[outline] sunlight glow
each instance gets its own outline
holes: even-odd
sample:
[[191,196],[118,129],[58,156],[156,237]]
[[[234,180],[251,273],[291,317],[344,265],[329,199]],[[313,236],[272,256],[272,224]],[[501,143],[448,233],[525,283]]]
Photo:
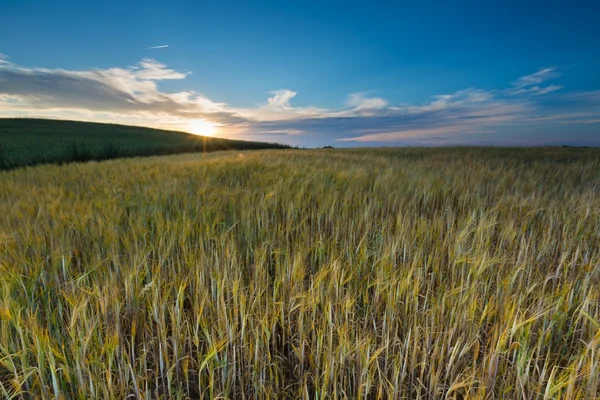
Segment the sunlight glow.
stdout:
[[217,132],[217,128],[216,124],[206,120],[202,119],[194,119],[189,122],[188,126],[190,133],[197,135],[208,136],[213,136]]

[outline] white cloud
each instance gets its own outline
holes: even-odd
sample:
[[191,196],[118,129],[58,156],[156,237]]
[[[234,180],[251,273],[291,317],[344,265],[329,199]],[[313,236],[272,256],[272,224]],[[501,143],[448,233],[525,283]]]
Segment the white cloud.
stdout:
[[402,139],[432,136],[441,136],[453,133],[457,133],[461,131],[460,127],[450,126],[448,127],[439,127],[431,128],[413,129],[373,134],[369,134],[357,137],[339,139],[336,141],[375,142],[394,142]]
[[290,105],[290,100],[297,95],[297,92],[285,89],[269,92],[274,95],[268,99],[268,105],[264,107],[269,108],[275,111],[288,111],[293,109]]
[[384,99],[380,98],[372,97],[374,98],[368,98],[364,96],[364,93],[353,93],[348,96],[346,103],[347,106],[352,108],[355,111],[380,110],[386,107],[389,104]]
[[433,96],[431,102],[416,106],[395,107],[384,114],[386,124],[381,124],[377,129],[362,129],[356,132],[360,135],[354,136],[348,136],[337,139],[339,141],[370,142],[396,142],[400,140],[455,134],[469,134],[473,132],[488,131],[489,127],[512,122],[530,114],[533,110],[532,104],[524,100],[508,100],[496,97],[492,92],[470,88],[453,93]]
[[432,97],[434,99],[431,103],[419,106],[407,106],[406,111],[413,113],[418,113],[428,111],[441,111],[448,108],[481,103],[485,103],[493,98],[493,94],[485,90],[469,88],[469,89],[460,90],[452,94],[437,95]]
[[[75,110],[86,115],[101,112],[124,118],[145,113],[151,113],[157,117],[148,121],[149,125],[157,119],[166,119],[170,116],[180,118],[208,118],[217,123],[237,123],[244,120],[237,116],[222,103],[216,103],[198,93],[189,91],[185,92],[166,93],[160,90],[158,83],[165,80],[184,79],[189,73],[176,71],[153,59],[144,59],[130,68],[115,68],[80,71],[38,68],[30,69],[10,64],[0,65],[0,93],[4,115],[7,109],[18,107],[19,112],[26,110],[33,116],[51,109],[63,114],[68,110]],[[6,96],[12,96],[13,101],[8,101]],[[18,103],[15,98],[22,99]]]
[[[516,80],[508,90],[487,90],[470,88],[447,94],[432,96],[430,101],[423,104],[394,106],[383,98],[370,96],[363,92],[350,94],[340,108],[319,108],[312,106],[294,106],[298,93],[287,88],[270,92],[264,103],[251,108],[234,108],[223,102],[217,102],[194,90],[167,92],[161,87],[164,81],[185,79],[190,73],[173,69],[158,61],[148,58],[131,67],[77,71],[60,69],[26,68],[5,62],[0,64],[0,115],[66,118],[151,126],[162,128],[186,130],[190,119],[204,119],[220,125],[219,134],[276,141],[310,137],[320,143],[341,140],[348,142],[394,142],[410,138],[425,140],[432,136],[439,137],[468,134],[475,132],[489,132],[493,128],[521,123],[526,125],[563,122],[595,123],[600,117],[597,106],[600,101],[600,91],[581,92],[554,96],[570,107],[558,105],[554,108],[538,104],[536,96],[559,90],[562,86],[540,84],[559,75],[552,69],[545,69]],[[563,119],[555,117],[562,114],[570,116]]]
[[541,95],[549,93],[560,90],[565,86],[559,85],[550,85],[545,87],[535,86],[511,89],[509,94],[516,95],[530,94],[533,95]]
[[303,131],[296,129],[287,129],[285,130],[271,130],[259,131],[256,133],[263,135],[299,135],[304,133]]
[[171,69],[165,68],[167,66],[153,59],[145,58],[139,64],[139,68],[133,70],[136,77],[143,80],[172,80],[183,79],[189,74],[188,72],[184,73],[178,72]]
[[511,84],[517,88],[538,85],[543,82],[552,79],[559,77],[561,75],[553,68],[546,68],[538,71],[534,73],[520,78],[516,81]]
[[574,93],[570,93],[565,96],[568,100],[572,101],[581,102],[587,103],[600,104],[600,90],[592,90],[590,91],[578,92]]
[[296,107],[291,104],[292,99],[296,98],[297,92],[287,89],[280,89],[280,90],[269,92],[272,96],[268,98],[266,104],[254,109],[237,109],[236,111],[240,114],[251,120],[260,121],[274,121],[281,120],[285,121],[297,119],[313,119],[342,118],[375,115],[379,112],[385,112],[387,107],[387,101],[380,98],[367,98],[361,93],[350,94],[345,102],[346,108],[341,110],[335,110],[313,107]]
[[297,119],[318,118],[327,116],[330,111],[325,109],[321,109],[313,107],[295,107],[291,104],[291,100],[297,95],[297,92],[286,89],[282,89],[274,91],[268,93],[272,95],[267,99],[267,103],[256,108],[245,108],[235,109],[236,113],[251,121],[285,121]]
[[600,124],[600,118],[596,118],[598,119],[589,119],[575,120],[561,121],[557,123],[564,124]]
[[156,46],[148,47],[148,49],[160,49],[167,48],[169,47],[168,43],[167,45],[160,45]]
[[181,92],[170,94],[164,94],[165,97],[171,100],[175,103],[185,105],[190,107],[193,109],[197,108],[207,113],[226,113],[230,111],[225,103],[216,103],[199,93],[191,91],[186,92]]
[[561,75],[553,68],[546,68],[540,70],[533,74],[522,77],[511,83],[512,87],[505,92],[510,95],[541,95],[553,92],[562,89],[564,86],[558,85],[540,86],[540,84],[548,80],[555,79]]

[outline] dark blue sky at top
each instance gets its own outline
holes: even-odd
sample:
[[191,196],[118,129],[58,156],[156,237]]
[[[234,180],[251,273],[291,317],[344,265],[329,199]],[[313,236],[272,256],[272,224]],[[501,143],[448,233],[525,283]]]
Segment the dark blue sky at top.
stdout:
[[[352,92],[384,99],[392,106],[421,105],[431,101],[432,96],[451,93],[470,88],[492,91],[505,89],[518,79],[545,68],[554,68],[561,74],[553,83],[564,87],[553,95],[600,91],[600,2],[588,1],[413,1],[409,2],[353,1],[186,1],[93,1],[0,0],[0,53],[9,57],[9,61],[20,68],[37,68],[79,71],[129,67],[146,58],[155,59],[176,71],[191,71],[187,78],[162,81],[158,85],[164,92],[195,91],[216,102],[239,108],[260,107],[273,90],[286,89],[298,92],[292,101],[294,107],[340,108]],[[544,100],[535,99],[538,105],[562,104],[563,99],[550,97]],[[600,125],[584,126],[585,135],[594,135]],[[162,49],[148,49],[164,43],[170,47]],[[593,118],[589,103],[585,112]]]

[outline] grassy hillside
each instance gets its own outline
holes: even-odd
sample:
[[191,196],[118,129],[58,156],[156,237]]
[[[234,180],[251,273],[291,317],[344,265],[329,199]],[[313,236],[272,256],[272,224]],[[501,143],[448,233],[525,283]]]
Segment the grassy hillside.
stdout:
[[0,168],[7,168],[44,163],[59,163],[75,161],[99,160],[130,156],[168,154],[205,151],[285,148],[289,147],[275,144],[202,137],[185,133],[130,126],[81,122],[37,119],[0,119]]
[[408,398],[591,399],[600,397],[600,156],[598,149],[453,149],[332,150],[229,152],[108,161],[101,164],[46,166],[0,173],[0,396],[49,399],[126,398]]

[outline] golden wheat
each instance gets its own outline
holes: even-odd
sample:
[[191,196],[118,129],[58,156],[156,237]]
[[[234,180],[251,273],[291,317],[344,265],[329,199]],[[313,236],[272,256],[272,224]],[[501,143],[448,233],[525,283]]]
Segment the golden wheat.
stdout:
[[449,398],[589,399],[600,397],[600,153],[596,150],[550,149],[455,149],[429,149],[270,151],[146,158],[62,166],[45,166],[0,173],[0,396],[7,398],[76,399],[183,398]]

